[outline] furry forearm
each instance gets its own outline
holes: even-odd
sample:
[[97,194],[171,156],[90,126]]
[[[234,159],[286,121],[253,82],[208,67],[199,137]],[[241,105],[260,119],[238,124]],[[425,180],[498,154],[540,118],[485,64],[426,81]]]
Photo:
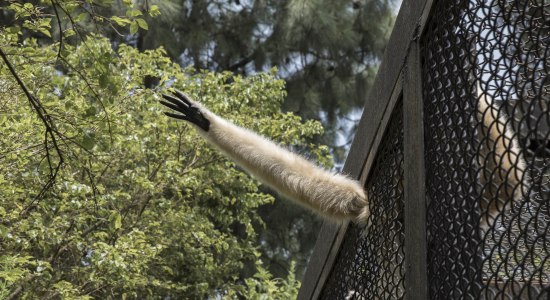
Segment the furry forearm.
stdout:
[[338,220],[351,219],[359,223],[365,223],[369,214],[367,198],[359,182],[338,174],[332,173],[317,166],[303,158],[248,130],[237,126],[211,112],[179,91],[174,91],[174,96],[162,95],[166,101],[160,101],[163,105],[179,113],[165,112],[168,116],[186,121],[195,126],[200,134],[243,168],[257,178],[277,191],[327,217]]
[[280,193],[296,201],[317,211],[327,217],[340,220],[345,219],[352,219],[357,222],[365,222],[368,215],[368,208],[366,196],[359,183],[344,176],[324,170],[303,158],[248,130],[237,126],[202,108],[202,111],[210,122],[210,127],[208,131],[198,130],[204,137],[248,172]]

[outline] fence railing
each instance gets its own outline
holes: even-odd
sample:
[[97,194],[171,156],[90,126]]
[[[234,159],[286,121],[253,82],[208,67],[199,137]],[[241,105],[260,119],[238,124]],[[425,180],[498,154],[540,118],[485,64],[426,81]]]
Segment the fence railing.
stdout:
[[344,170],[364,183],[369,198],[371,215],[366,226],[326,223],[323,227],[300,290],[299,299],[545,299],[550,297],[550,60],[550,2],[546,0],[447,0],[443,1],[409,0],[403,3],[372,91],[367,100],[362,118]]

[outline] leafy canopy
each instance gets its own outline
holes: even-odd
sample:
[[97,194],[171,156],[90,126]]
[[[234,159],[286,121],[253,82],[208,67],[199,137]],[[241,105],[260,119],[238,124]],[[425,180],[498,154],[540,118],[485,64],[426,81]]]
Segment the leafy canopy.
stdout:
[[[291,111],[306,119],[319,119],[325,127],[325,133],[314,138],[330,146],[331,153],[339,163],[343,162],[354,131],[354,126],[375,73],[392,26],[398,0],[222,0],[86,0],[49,0],[39,1],[8,0],[0,2],[0,31],[17,34],[19,43],[31,38],[41,45],[56,44],[58,58],[48,60],[64,73],[72,68],[63,58],[73,50],[66,45],[76,45],[92,33],[107,37],[114,48],[124,43],[140,50],[155,49],[162,45],[169,57],[183,66],[193,65],[197,68],[220,72],[226,70],[242,75],[271,70],[275,65],[278,69],[277,76],[285,80],[287,94],[282,105],[282,111]],[[257,226],[264,265],[276,276],[283,277],[288,273],[290,256],[296,261],[297,276],[301,277],[316,238],[320,220],[300,207],[279,201],[262,206],[258,212],[266,224],[264,228]],[[154,76],[144,76],[143,87],[155,87],[161,78]],[[52,146],[56,134],[53,127],[46,130]],[[81,143],[86,146],[92,146],[93,136],[87,136]],[[52,173],[56,175],[58,159],[51,159]],[[106,75],[102,75],[100,84],[109,84]],[[44,178],[47,186],[56,177]],[[57,155],[53,146],[52,157]]]
[[[90,34],[79,46],[65,44],[60,55],[59,44],[39,45],[34,38],[21,39],[20,27],[6,27],[0,33],[0,46],[48,120],[48,128],[5,64],[0,65],[0,297],[85,299],[94,298],[149,298],[198,299],[208,297],[237,298],[295,298],[299,284],[291,271],[286,279],[274,279],[262,265],[253,224],[263,224],[256,212],[256,208],[273,201],[273,197],[258,190],[259,183],[246,175],[204,142],[189,125],[163,117],[158,93],[171,87],[183,90],[221,115],[289,146],[306,146],[318,162],[328,164],[327,148],[309,144],[308,139],[323,132],[320,123],[311,121],[303,122],[299,117],[279,110],[285,95],[284,82],[274,77],[275,70],[249,77],[234,76],[230,73],[201,72],[190,68],[183,70],[169,59],[163,49],[140,52],[122,44],[115,51],[108,39]],[[157,90],[143,89],[143,82],[148,75],[160,78]],[[60,166],[53,185],[44,191],[56,166]]]

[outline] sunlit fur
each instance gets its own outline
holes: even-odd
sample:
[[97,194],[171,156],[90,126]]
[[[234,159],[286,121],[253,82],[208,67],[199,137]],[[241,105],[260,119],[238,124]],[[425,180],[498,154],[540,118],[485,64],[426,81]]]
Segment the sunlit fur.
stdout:
[[526,165],[523,155],[519,145],[518,136],[510,125],[510,120],[496,103],[489,96],[480,93],[478,97],[478,118],[481,122],[478,158],[480,167],[479,182],[481,186],[483,199],[481,201],[481,227],[485,229],[492,226],[496,217],[505,209],[510,207],[511,203],[524,198],[526,193],[528,181],[524,174]]
[[210,129],[206,131],[197,128],[198,132],[206,139],[253,176],[283,195],[304,205],[333,220],[344,220],[349,219],[359,223],[365,223],[369,213],[366,196],[359,182],[342,175],[322,169],[304,158],[285,149],[269,140],[219,117],[202,106],[194,104],[200,108],[203,114],[210,122]]

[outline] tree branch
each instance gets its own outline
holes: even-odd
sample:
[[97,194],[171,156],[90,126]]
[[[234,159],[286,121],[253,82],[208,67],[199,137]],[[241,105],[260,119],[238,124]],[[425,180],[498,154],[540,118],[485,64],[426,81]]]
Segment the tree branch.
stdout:
[[[29,205],[21,211],[20,215],[22,215],[29,211],[31,207],[35,206],[37,201],[52,187],[59,171],[64,161],[63,154],[58,144],[58,138],[56,135],[55,125],[51,117],[38,99],[31,94],[26,86],[18,75],[13,66],[8,59],[4,52],[0,47],[0,55],[6,64],[10,72],[28,99],[31,105],[46,128],[44,140],[47,153],[46,153],[50,170],[50,174],[49,179]],[[48,143],[50,139],[52,143],[59,160],[54,167],[52,161]]]

